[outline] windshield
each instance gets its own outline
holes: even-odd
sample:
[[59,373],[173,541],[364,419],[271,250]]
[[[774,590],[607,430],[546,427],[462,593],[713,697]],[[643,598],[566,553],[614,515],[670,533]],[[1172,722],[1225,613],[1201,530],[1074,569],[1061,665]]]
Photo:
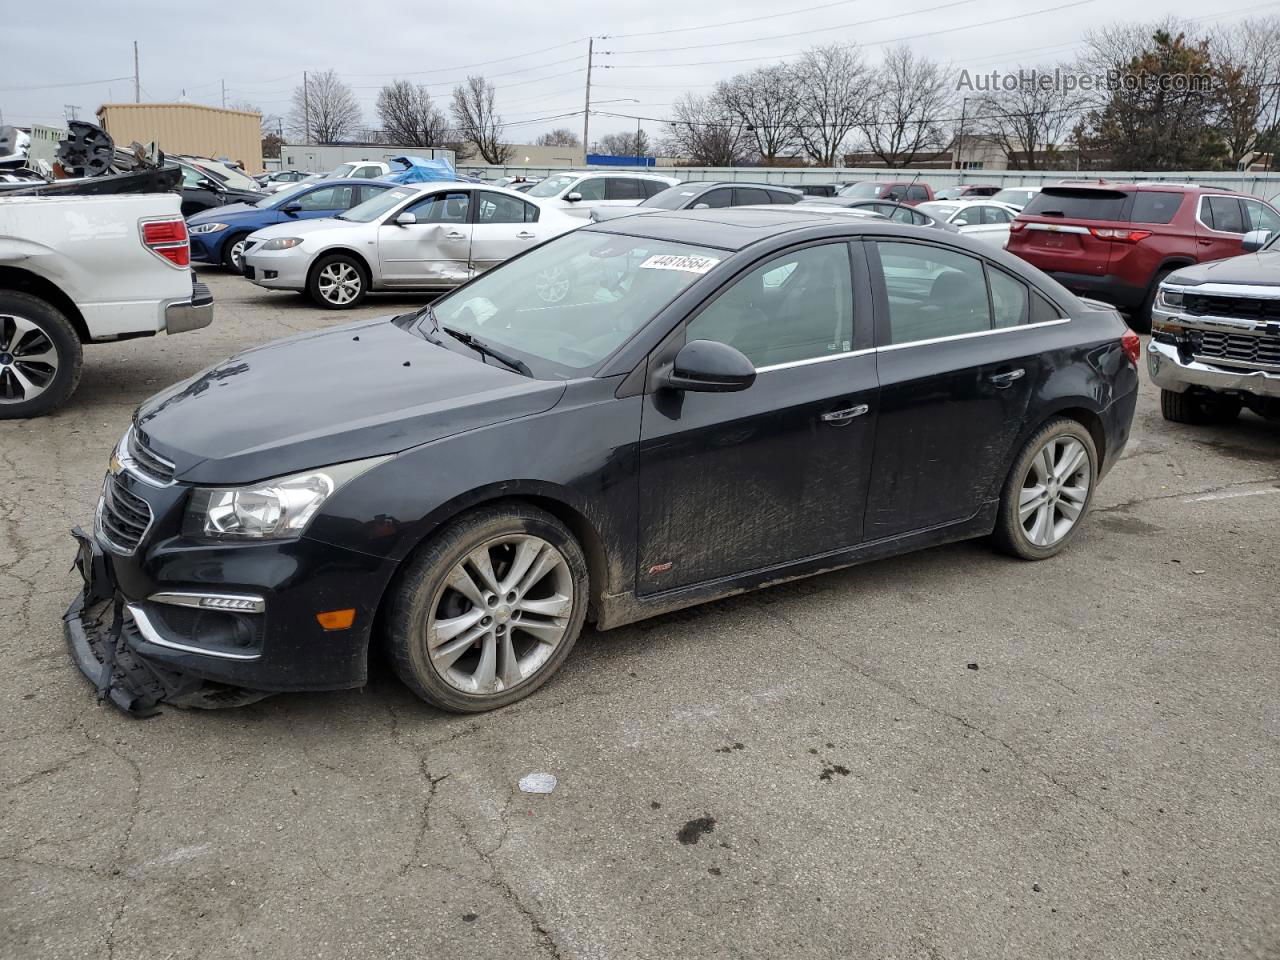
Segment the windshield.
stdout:
[[699,194],[705,188],[706,184],[700,183],[684,183],[666,189],[641,202],[638,206],[674,210],[684,208],[690,200]]
[[[723,251],[667,241],[579,230],[565,235],[487,273],[434,304],[434,316],[440,325],[472,336],[527,363],[537,378],[565,379],[593,369],[645,325],[678,294],[728,255]],[[421,334],[429,335],[434,325],[428,311],[419,325]]]
[[945,220],[949,220],[949,218],[962,208],[958,205],[945,203],[928,202],[919,204],[916,209],[927,213],[935,217]]
[[349,176],[356,168],[360,164],[352,162],[348,162],[339,165],[325,175],[326,178],[344,178]]
[[887,185],[880,183],[866,181],[847,186],[840,191],[839,195],[844,197],[865,198],[879,198]]
[[547,198],[556,196],[577,180],[577,176],[560,175],[543,180],[528,191],[529,196]]
[[382,191],[372,198],[342,213],[342,220],[367,223],[379,218],[402,202],[415,195],[416,191],[408,189],[399,188]]
[[998,192],[992,198],[993,200],[1021,206],[1026,204],[1035,191],[1027,189],[1006,189]]
[[269,208],[281,203],[291,196],[306,188],[310,188],[313,184],[297,182],[284,187],[275,192],[269,193],[261,199],[255,202],[254,206],[262,208]]
[[198,164],[203,168],[212,172],[233,188],[238,189],[256,191],[260,190],[260,185],[250,177],[239,171],[217,161],[201,159]]

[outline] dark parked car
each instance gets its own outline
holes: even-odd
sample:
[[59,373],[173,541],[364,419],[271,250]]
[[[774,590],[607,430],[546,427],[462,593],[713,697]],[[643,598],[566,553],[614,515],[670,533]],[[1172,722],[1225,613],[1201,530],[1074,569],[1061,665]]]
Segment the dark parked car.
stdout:
[[[940,231],[793,207],[665,213],[584,226],[516,257],[415,313],[318,330],[236,355],[142,403],[110,462],[92,536],[79,533],[86,586],[64,620],[77,664],[115,703],[144,713],[159,701],[213,706],[278,691],[361,686],[376,627],[400,676],[420,696],[446,709],[480,712],[529,695],[561,666],[587,620],[602,630],[766,584],[960,539],[990,535],[1009,553],[1031,561],[1056,555],[1075,535],[1100,479],[1124,451],[1137,396],[1139,342],[1113,310],[1083,301],[1015,257]],[[552,307],[542,295],[552,274],[568,288]]]
[[934,192],[934,200],[967,200],[991,197],[1000,192],[1000,187],[996,185],[982,184],[961,184],[961,185],[943,188]]
[[170,161],[175,163],[181,168],[181,212],[184,217],[190,217],[206,209],[237,203],[255,203],[269,195],[260,189],[234,186],[227,178],[212,169],[200,166],[189,160],[170,157]]
[[838,196],[856,199],[877,199],[901,202],[912,205],[934,199],[934,193],[928,184],[917,181],[861,181],[846,185],[839,191]]
[[843,184],[794,184],[789,186],[794,189],[798,190],[807,197],[835,197]]
[[849,197],[834,197],[832,198],[812,198],[801,201],[801,205],[807,208],[820,209],[824,207],[836,207],[853,210],[861,210],[875,213],[895,222],[912,225],[934,227],[951,231],[956,229],[940,219],[906,204],[887,200],[868,200]]
[[675,210],[731,207],[736,206],[778,204],[794,204],[803,199],[803,194],[796,189],[763,183],[701,182],[684,182],[668,188],[642,201],[637,209],[642,210],[654,209]]
[[1091,182],[1049,185],[1032,197],[1012,225],[1007,250],[1042,269],[1074,291],[1133,311],[1129,322],[1140,332],[1150,331],[1152,304],[1161,281],[1178,268],[1243,254],[1243,235],[1253,230],[1280,232],[1280,213],[1261,199],[1188,184]]

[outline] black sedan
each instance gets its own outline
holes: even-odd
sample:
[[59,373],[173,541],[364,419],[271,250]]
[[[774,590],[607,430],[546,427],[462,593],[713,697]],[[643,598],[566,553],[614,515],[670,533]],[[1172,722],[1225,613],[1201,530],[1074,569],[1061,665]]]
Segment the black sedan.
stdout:
[[947,542],[990,535],[999,548],[1030,561],[1055,556],[1076,534],[1099,481],[1124,450],[1136,402],[1139,342],[1113,310],[1078,298],[1020,260],[955,234],[795,207],[652,214],[579,228],[493,269],[416,313],[320,330],[244,352],[144,402],[111,459],[92,534],[78,533],[85,588],[66,615],[67,634],[78,665],[118,706],[144,713],[159,703],[226,705],[272,692],[361,686],[372,641],[384,642],[402,680],[429,702],[454,711],[484,711],[533,692],[563,663],[587,621],[602,630],[755,587]]

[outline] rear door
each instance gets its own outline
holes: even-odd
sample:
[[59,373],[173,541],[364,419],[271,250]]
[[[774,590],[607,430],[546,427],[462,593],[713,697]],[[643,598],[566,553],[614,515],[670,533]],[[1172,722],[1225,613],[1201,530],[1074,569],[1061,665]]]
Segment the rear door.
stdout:
[[358,202],[358,187],[349,184],[322,187],[302,193],[292,198],[285,206],[298,209],[292,211],[292,216],[298,219],[314,219],[330,217],[349,209]]
[[378,227],[378,255],[381,278],[389,286],[439,287],[454,286],[470,278],[471,226],[471,191],[455,189],[433,193],[411,204],[401,212],[413,213],[417,222],[403,225],[395,223],[397,215],[393,214]]
[[483,272],[536,244],[543,235],[538,226],[539,209],[532,204],[514,197],[489,191],[478,191],[475,196],[471,246],[471,267],[473,275]]
[[1197,257],[1200,261],[1216,260],[1239,255],[1243,252],[1242,245],[1243,235],[1246,231],[1246,214],[1239,198],[1234,196],[1209,194],[1200,197],[1196,221],[1196,235]]
[[[1018,219],[1024,224],[1011,238],[1008,249],[1046,272],[1101,278],[1108,274],[1114,244],[1109,240],[1096,236],[1092,231],[1128,228],[1131,203],[1131,193],[1103,187],[1047,186],[1031,199]],[[1068,278],[1058,277],[1069,287]]]
[[865,521],[865,538],[873,540],[967,519],[980,509],[1006,473],[1031,395],[1043,373],[1036,328],[1029,326],[1032,291],[1018,278],[954,248],[929,242],[880,239],[867,243],[876,300],[880,413]]
[[636,206],[647,197],[642,183],[638,178],[614,176],[607,178],[603,207],[623,207]]

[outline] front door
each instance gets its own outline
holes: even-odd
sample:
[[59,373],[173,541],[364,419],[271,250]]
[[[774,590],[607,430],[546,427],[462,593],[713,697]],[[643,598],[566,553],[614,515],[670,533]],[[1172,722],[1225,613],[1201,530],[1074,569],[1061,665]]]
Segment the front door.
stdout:
[[539,210],[532,204],[512,196],[481,190],[476,195],[475,216],[471,246],[471,267],[473,275],[483,272],[533,246],[547,234],[538,224]]
[[1237,256],[1243,254],[1242,239],[1247,230],[1244,210],[1239,199],[1233,196],[1221,195],[1205,195],[1200,198],[1196,226],[1197,257],[1202,262]]
[[684,340],[718,340],[741,350],[758,369],[754,385],[737,393],[705,393],[652,389],[645,399],[641,429],[637,592],[645,595],[765,568],[850,547],[862,539],[862,520],[876,427],[877,382],[865,261],[844,242],[826,242],[775,255],[733,282],[686,324]]
[[[388,286],[439,287],[455,286],[469,278],[472,231],[471,218],[471,192],[467,190],[451,190],[433,193],[388,216],[378,229],[378,254],[380,273],[384,284]],[[401,213],[412,213],[416,222],[403,224],[395,222]]]
[[326,186],[303,192],[291,198],[282,206],[290,211],[287,215],[297,219],[317,219],[331,217],[348,209],[358,201],[357,187],[347,184],[343,185]]
[[1052,307],[1017,278],[956,249],[932,243],[880,240],[867,243],[877,300],[878,372],[881,386],[874,469],[866,510],[866,539],[877,540],[969,518],[994,494],[1008,470],[1030,397],[1041,377],[1043,341],[1040,328],[1028,329],[1031,314],[1045,324],[1059,320]]

